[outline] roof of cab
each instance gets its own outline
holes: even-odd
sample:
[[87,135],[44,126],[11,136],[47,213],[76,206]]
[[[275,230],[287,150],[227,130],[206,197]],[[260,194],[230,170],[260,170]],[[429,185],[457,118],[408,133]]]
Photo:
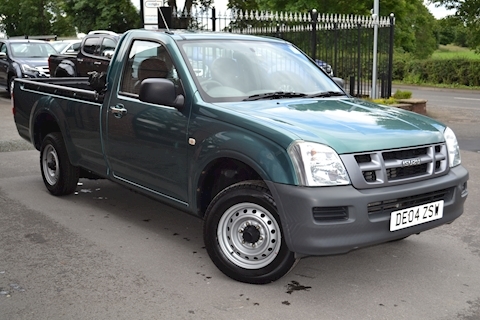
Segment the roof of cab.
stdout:
[[155,30],[136,29],[127,32],[136,32],[159,33],[168,35],[177,41],[188,40],[195,40],[218,39],[227,39],[250,40],[254,40],[265,41],[267,38],[269,41],[284,42],[284,40],[277,38],[265,36],[248,35],[235,33],[223,32],[218,32],[199,30],[200,31],[192,30],[187,30],[181,29],[169,30],[163,29]]

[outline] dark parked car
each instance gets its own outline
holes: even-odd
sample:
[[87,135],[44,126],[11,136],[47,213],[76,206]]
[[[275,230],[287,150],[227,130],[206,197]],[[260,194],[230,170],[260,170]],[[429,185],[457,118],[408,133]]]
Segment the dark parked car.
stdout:
[[44,78],[49,77],[48,59],[49,55],[57,53],[54,47],[46,41],[39,40],[19,39],[0,39],[0,86],[10,92],[13,85],[13,79],[18,78]]
[[80,43],[77,54],[55,54],[51,55],[48,61],[48,66],[53,78],[54,77],[86,77],[91,71],[104,72],[108,69],[110,60],[113,55],[120,36],[116,33],[105,31],[95,31],[88,34]]

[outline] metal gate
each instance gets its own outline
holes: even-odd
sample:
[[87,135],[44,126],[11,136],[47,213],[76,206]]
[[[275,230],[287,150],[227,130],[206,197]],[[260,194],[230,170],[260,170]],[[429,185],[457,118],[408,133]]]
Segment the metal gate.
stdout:
[[383,98],[391,97],[392,89],[393,44],[395,18],[393,14],[387,17],[379,17],[351,15],[329,14],[319,14],[314,10],[308,13],[293,13],[250,11],[245,12],[232,10],[222,14],[218,14],[215,9],[199,10],[193,9],[187,14],[183,12],[168,13],[172,18],[170,26],[174,28],[181,28],[200,29],[212,31],[224,31],[236,33],[273,36],[284,39],[294,44],[319,63],[325,63],[331,66],[335,77],[343,78],[345,82],[345,88],[352,96],[363,97],[370,96],[373,81],[372,77],[374,65],[374,27],[378,28],[376,79],[376,91]]

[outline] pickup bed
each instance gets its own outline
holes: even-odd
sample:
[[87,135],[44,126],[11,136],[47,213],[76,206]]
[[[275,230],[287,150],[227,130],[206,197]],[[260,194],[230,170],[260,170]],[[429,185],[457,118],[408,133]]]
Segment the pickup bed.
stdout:
[[74,193],[79,178],[105,178],[152,197],[204,219],[204,242],[213,263],[227,276],[242,282],[262,284],[277,280],[288,272],[302,256],[346,253],[359,248],[402,239],[451,222],[461,216],[467,195],[468,172],[462,165],[457,141],[451,129],[428,117],[399,109],[374,104],[348,96],[316,63],[290,43],[277,39],[234,34],[133,30],[122,35],[105,78],[93,75],[89,78],[16,79],[13,94],[14,117],[19,134],[40,150],[40,169],[46,188],[54,195],[60,196]]
[[49,56],[48,63],[49,70],[52,77],[88,77],[89,73],[93,71],[100,72],[106,72],[111,58],[118,42],[119,36],[114,34],[100,33],[88,34],[85,38],[82,39],[79,51],[76,55],[68,54],[53,54]]

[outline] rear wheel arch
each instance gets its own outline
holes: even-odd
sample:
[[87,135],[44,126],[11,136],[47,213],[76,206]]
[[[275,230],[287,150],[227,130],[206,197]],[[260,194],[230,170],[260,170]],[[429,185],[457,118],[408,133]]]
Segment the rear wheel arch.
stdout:
[[33,141],[35,146],[39,151],[44,139],[47,135],[53,132],[61,132],[61,130],[57,120],[54,116],[47,112],[43,112],[35,116],[34,120],[32,122],[32,131]]
[[75,64],[71,61],[67,60],[64,60],[56,67],[54,73],[53,77],[75,77],[76,75],[76,68]]

